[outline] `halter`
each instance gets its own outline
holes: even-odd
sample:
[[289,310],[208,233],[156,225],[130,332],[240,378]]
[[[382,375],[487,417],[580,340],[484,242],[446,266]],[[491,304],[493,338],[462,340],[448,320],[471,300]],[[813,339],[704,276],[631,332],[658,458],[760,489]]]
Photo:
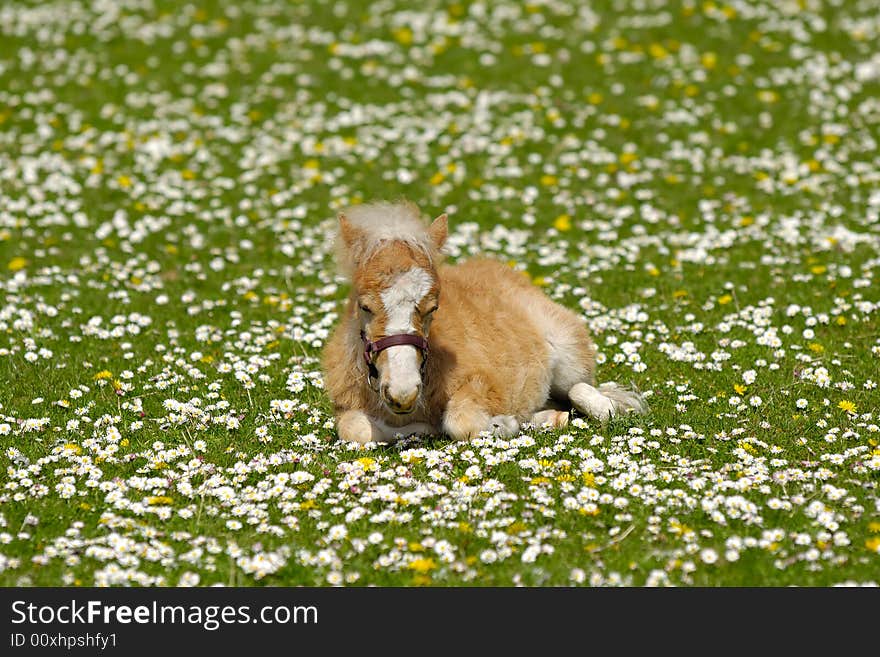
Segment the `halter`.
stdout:
[[411,345],[422,351],[421,375],[424,377],[429,348],[427,339],[418,335],[408,334],[397,334],[384,337],[374,341],[368,340],[363,330],[360,335],[364,346],[363,355],[368,368],[368,377],[371,388],[375,389],[372,384],[373,379],[378,379],[379,374],[375,364],[375,358],[384,350],[394,346]]

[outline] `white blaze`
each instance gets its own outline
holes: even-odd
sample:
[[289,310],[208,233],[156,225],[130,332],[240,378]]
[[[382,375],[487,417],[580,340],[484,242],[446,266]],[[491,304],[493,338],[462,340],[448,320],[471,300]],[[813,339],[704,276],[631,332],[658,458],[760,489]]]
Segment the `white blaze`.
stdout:
[[[387,318],[385,333],[389,335],[413,333],[412,317],[416,307],[431,289],[433,281],[430,275],[422,268],[414,267],[400,275],[389,288],[382,292],[381,297]],[[421,380],[417,348],[410,345],[400,345],[387,348],[387,381],[389,385],[389,397],[404,396],[419,386]]]

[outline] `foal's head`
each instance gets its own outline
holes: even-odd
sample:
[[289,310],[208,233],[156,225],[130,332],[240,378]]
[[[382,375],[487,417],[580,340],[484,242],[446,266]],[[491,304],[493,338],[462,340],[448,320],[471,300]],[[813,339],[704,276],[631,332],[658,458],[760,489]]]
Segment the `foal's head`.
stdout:
[[408,414],[416,408],[422,389],[427,340],[432,320],[441,299],[436,267],[440,249],[447,235],[446,215],[440,215],[429,227],[422,222],[415,206],[408,204],[376,204],[352,208],[339,216],[343,264],[352,272],[352,296],[349,309],[361,332],[371,383],[389,410],[398,414]]

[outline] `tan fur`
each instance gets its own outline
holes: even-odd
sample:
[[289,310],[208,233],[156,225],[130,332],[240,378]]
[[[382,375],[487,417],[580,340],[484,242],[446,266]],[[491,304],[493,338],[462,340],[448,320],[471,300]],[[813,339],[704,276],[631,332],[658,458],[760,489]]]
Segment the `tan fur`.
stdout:
[[[498,262],[480,258],[452,266],[435,267],[446,232],[446,217],[441,215],[430,228],[423,226],[435,248],[424,250],[419,239],[390,240],[373,246],[367,257],[353,257],[352,291],[341,321],[326,346],[323,357],[325,387],[335,407],[340,438],[361,442],[392,439],[396,427],[406,433],[443,432],[457,439],[470,439],[482,431],[509,433],[521,423],[534,420],[560,427],[567,422],[557,413],[540,413],[553,405],[553,400],[569,402],[569,391],[578,384],[595,385],[595,348],[583,322],[571,311],[551,301],[523,275]],[[368,384],[367,367],[363,359],[360,329],[366,325],[371,341],[383,336],[385,317],[377,298],[397,275],[413,267],[423,267],[434,279],[433,287],[413,315],[414,332],[428,337],[430,349],[420,400],[413,412],[402,416],[392,413]],[[368,252],[357,244],[359,237],[342,219],[343,242],[354,239],[344,257]],[[618,393],[614,413],[644,409],[622,402]],[[421,314],[439,298],[439,307],[430,321],[423,321]],[[365,302],[375,313],[366,316],[358,307]],[[382,369],[384,352],[376,359],[376,368]]]

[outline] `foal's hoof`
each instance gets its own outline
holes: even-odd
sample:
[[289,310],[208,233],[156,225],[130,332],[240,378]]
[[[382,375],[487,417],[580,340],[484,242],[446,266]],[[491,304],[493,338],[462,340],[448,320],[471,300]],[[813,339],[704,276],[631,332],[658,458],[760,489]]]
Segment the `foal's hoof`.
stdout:
[[554,429],[563,428],[567,426],[569,422],[569,413],[566,411],[561,411],[550,409],[534,413],[531,419],[531,424],[537,428],[547,428]]
[[519,431],[520,427],[519,423],[514,416],[507,415],[499,415],[491,417],[489,424],[489,430],[493,435],[501,437],[508,437],[516,435]]
[[615,407],[612,399],[602,394],[598,389],[591,385],[586,383],[578,383],[569,390],[569,397],[573,405],[578,411],[595,419],[606,422],[615,416]]

